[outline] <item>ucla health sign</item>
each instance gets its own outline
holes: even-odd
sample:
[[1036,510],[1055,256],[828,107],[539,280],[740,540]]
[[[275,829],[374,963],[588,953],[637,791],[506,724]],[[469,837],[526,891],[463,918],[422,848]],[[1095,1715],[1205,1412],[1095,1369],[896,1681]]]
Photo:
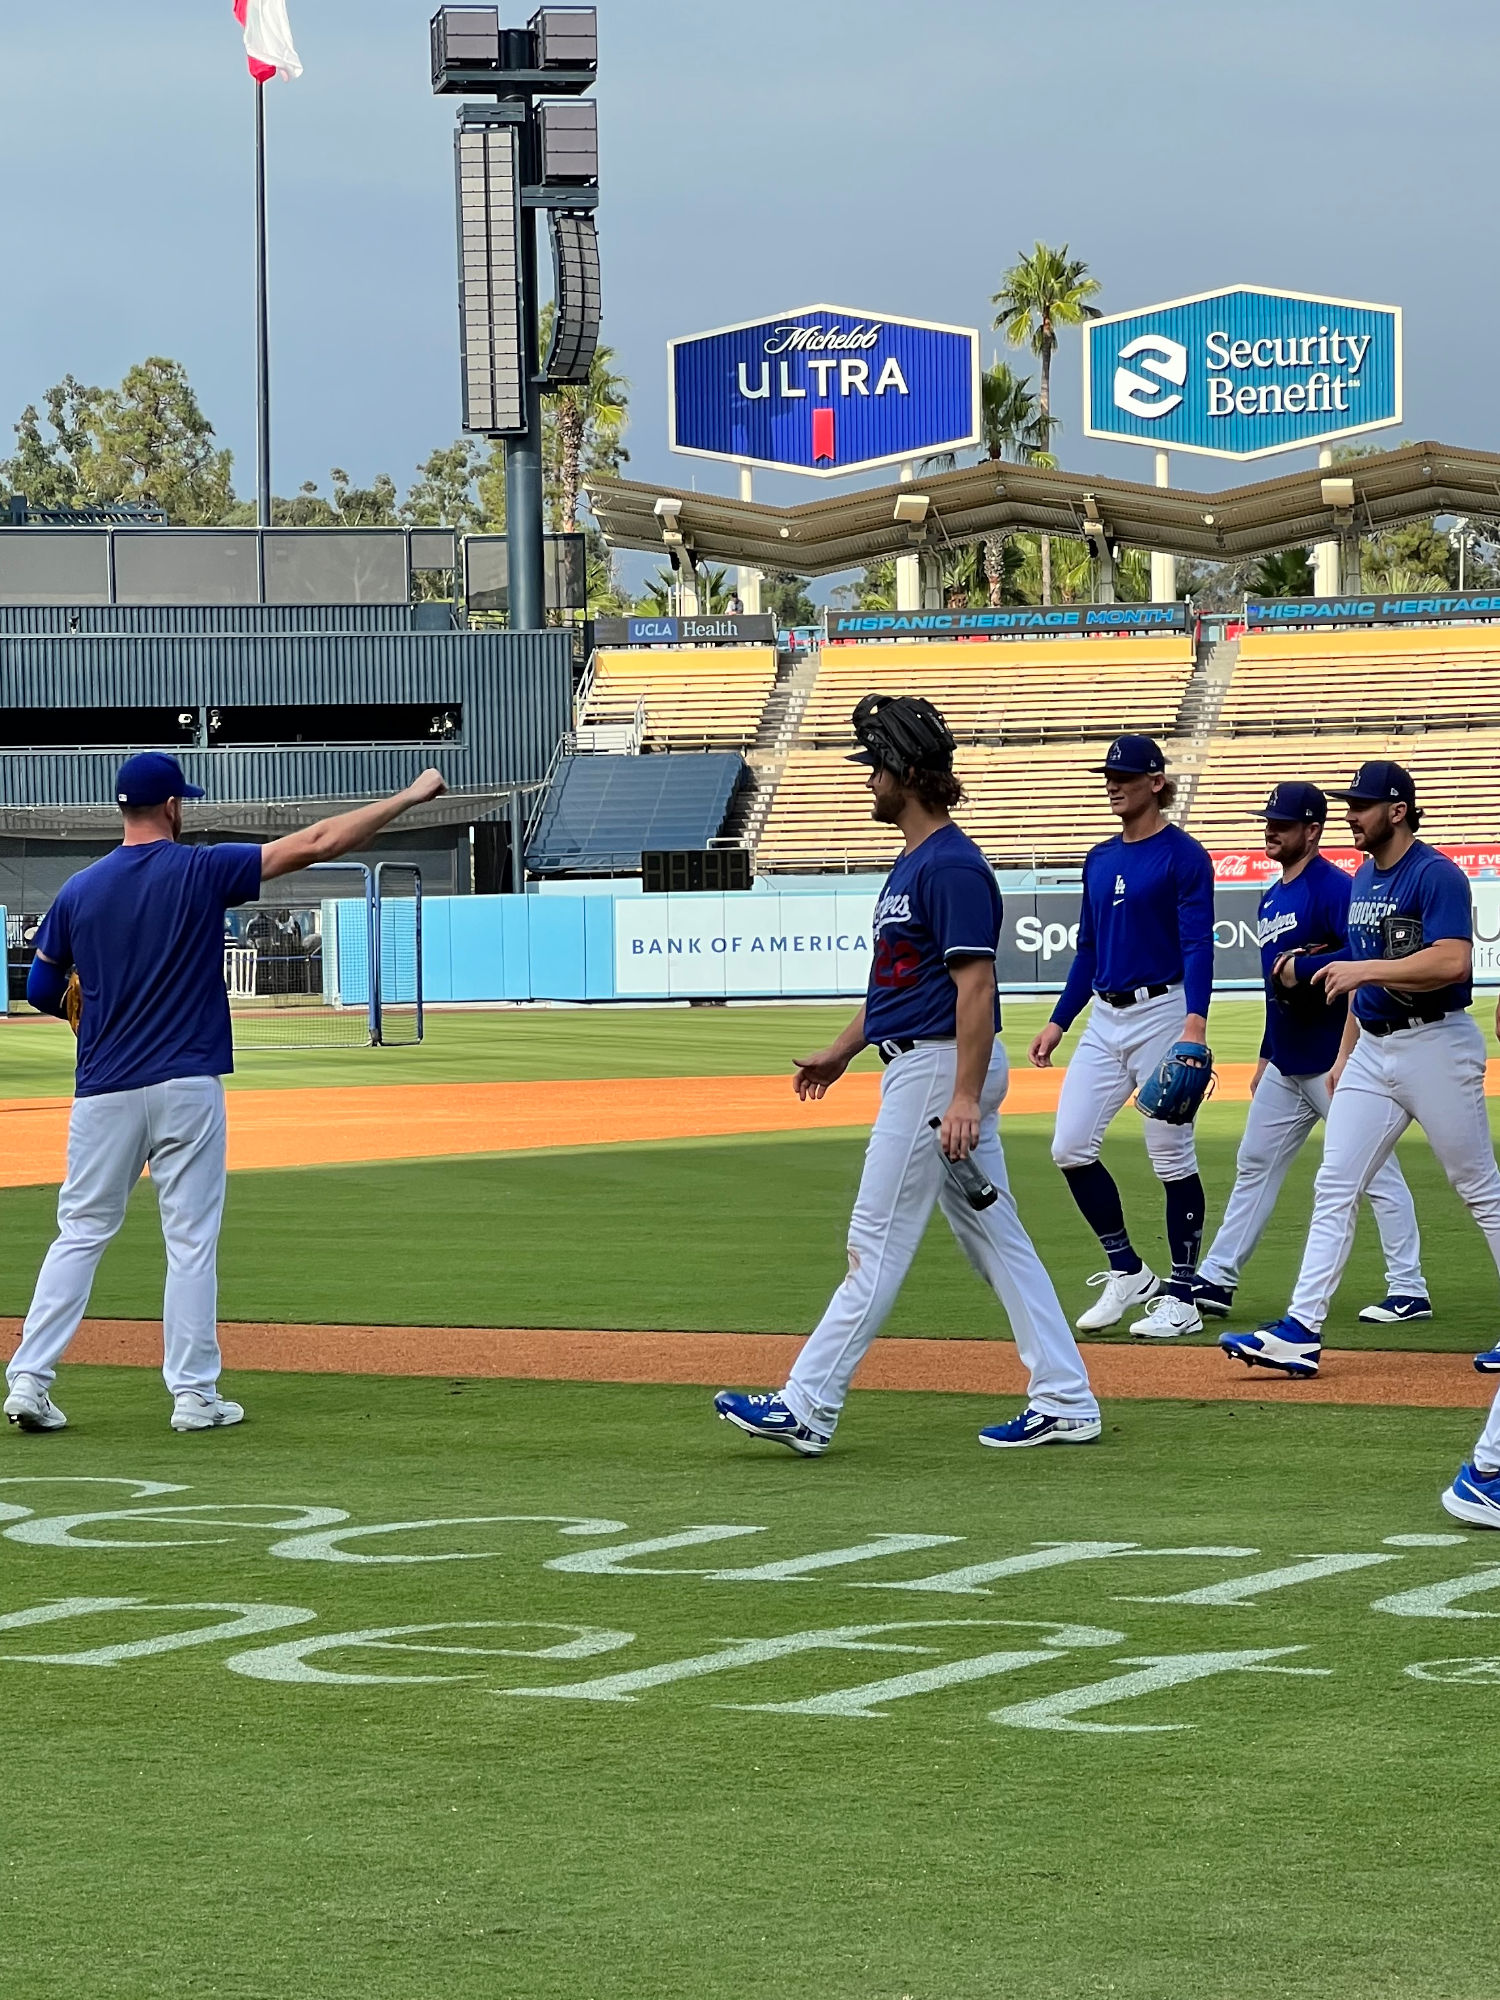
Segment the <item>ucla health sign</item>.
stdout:
[[673,451],[823,476],[833,476],[977,443],[981,435],[978,331],[822,304],[671,341],[668,345],[669,442]]
[[1091,322],[1084,328],[1084,431],[1089,435],[1208,455],[1249,460],[1397,423],[1402,415],[1400,308],[1241,285]]

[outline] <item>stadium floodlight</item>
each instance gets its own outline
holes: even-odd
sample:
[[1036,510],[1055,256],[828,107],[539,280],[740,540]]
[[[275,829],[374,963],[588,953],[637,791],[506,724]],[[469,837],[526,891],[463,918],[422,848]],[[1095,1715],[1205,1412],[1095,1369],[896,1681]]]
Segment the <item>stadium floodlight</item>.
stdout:
[[524,433],[528,427],[521,237],[519,127],[506,106],[464,106],[456,137],[460,255],[460,319],[463,366],[463,429],[490,436]]
[[904,493],[898,496],[894,504],[893,521],[915,527],[925,523],[931,504],[930,497],[924,494],[912,494]]
[[1323,506],[1336,510],[1351,510],[1355,499],[1354,480],[1349,477],[1325,477],[1319,482]]

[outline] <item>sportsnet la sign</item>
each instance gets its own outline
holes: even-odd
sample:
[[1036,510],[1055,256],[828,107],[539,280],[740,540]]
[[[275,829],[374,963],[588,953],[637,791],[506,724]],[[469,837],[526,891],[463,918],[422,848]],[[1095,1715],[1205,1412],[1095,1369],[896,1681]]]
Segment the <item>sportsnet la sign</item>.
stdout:
[[1248,460],[1398,423],[1402,415],[1400,308],[1243,286],[1213,292],[1091,322],[1084,327],[1084,431],[1089,435],[1214,456]]

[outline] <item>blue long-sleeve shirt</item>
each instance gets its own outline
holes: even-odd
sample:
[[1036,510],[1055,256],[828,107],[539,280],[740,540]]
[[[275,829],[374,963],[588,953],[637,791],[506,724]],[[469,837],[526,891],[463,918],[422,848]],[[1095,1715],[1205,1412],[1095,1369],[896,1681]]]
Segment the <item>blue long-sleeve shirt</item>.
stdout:
[[1213,983],[1214,874],[1211,861],[1203,846],[1172,824],[1146,840],[1128,843],[1118,835],[1092,849],[1084,862],[1082,907],[1075,956],[1065,988],[1050,1018],[1067,1029],[1094,992],[1126,992],[1142,986],[1184,983],[1186,1013],[1207,1015]]

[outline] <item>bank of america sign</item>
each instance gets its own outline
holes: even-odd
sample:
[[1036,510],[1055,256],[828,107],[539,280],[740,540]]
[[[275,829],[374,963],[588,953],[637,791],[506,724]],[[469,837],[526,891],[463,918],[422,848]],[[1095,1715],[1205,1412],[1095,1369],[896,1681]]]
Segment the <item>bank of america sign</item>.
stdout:
[[1395,307],[1241,285],[1099,319],[1084,327],[1084,432],[1088,435],[1214,456],[1247,459],[1318,444],[1402,421],[1402,313]]

